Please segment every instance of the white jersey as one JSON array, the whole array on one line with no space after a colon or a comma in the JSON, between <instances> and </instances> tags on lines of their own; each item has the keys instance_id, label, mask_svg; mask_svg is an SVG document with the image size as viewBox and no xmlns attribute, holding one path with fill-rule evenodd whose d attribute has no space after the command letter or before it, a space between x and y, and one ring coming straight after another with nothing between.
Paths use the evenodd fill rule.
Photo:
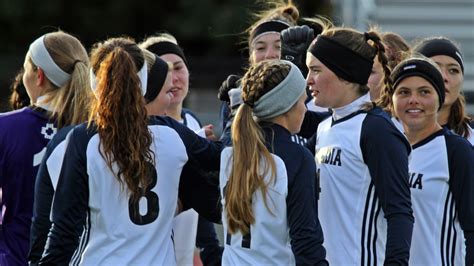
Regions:
<instances>
[{"instance_id":1,"label":"white jersey","mask_svg":"<svg viewBox=\"0 0 474 266\"><path fill-rule=\"evenodd\" d=\"M274 183L270 181L270 173L264 177L265 181L269 185L267 193L267 202L271 212L266 208L261 191L257 189L252 198L252 206L255 219L255 223L251 225L249 234L243 236L240 232L229 234L226 212L222 215L223 221L225 244L222 260L222 265L286 265L303 264L314 265L325 260L325 253L322 243L323 239L321 228L317 219L317 210L315 204L314 174L315 168L314 162L309 152L299 145L291 142L289 131L274 124L269 130L268 138L272 138L273 158L276 165L276 179ZM221 156L220 187L222 202L222 206L225 206L225 192L232 166L232 147L223 150ZM263 170L263 161L261 169Z\"/></svg>"},{"instance_id":2,"label":"white jersey","mask_svg":"<svg viewBox=\"0 0 474 266\"><path fill-rule=\"evenodd\" d=\"M468 142L446 129L443 129L414 145L409 164L411 193L415 221L413 233L410 260L410 265L465 265L466 248L463 227L471 231L474 227L474 198L473 194L474 188L474 153Z\"/></svg>"},{"instance_id":3,"label":"white jersey","mask_svg":"<svg viewBox=\"0 0 474 266\"><path fill-rule=\"evenodd\" d=\"M407 263L413 219L411 213L410 198L408 182L408 164L409 144L401 133L393 126L388 115L377 107L368 112L357 111L335 121L331 117L319 124L315 146L315 153L320 185L320 192L318 204L320 222L325 236L325 245L329 263L335 265L381 265L385 262ZM388 219L393 216L400 215L400 220L392 219L396 229L387 230Z\"/></svg>"},{"instance_id":4,"label":"white jersey","mask_svg":"<svg viewBox=\"0 0 474 266\"><path fill-rule=\"evenodd\" d=\"M150 164L152 172L152 184L143 197L137 202L132 202L125 184L120 184L99 152L100 142L99 135L92 129L87 129L85 124L75 128L71 135L64 159L63 166L53 204L53 224L48 239L48 244L41 262L46 263L65 264L70 260L70 264L89 265L176 265L172 234L172 224L177 205L178 189L182 184L180 180L181 172L190 155L200 162L202 167L212 170L218 168L220 146L211 143L197 136L191 131L170 118L157 118L157 123L148 126L154 140L150 148L155 154L156 167ZM85 228L78 245L72 221L78 222L86 220Z\"/></svg>"}]
</instances>

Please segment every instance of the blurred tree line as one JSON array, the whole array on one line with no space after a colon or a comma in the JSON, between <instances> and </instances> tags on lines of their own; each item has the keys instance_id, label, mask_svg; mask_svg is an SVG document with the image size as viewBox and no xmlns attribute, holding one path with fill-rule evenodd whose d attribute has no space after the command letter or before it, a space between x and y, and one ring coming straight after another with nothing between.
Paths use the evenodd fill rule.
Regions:
<instances>
[{"instance_id":1,"label":"blurred tree line","mask_svg":"<svg viewBox=\"0 0 474 266\"><path fill-rule=\"evenodd\" d=\"M175 35L189 58L193 86L217 86L229 73L238 72L245 63L247 56L243 32L252 22L251 13L259 11L265 6L265 1L245 0L177 0L173 1L129 0L49 0L45 1L33 0L0 0L0 71L0 99L4 104L9 93L9 85L14 75L21 67L29 45L33 40L45 33L60 29L72 34L79 38L88 50L96 42L107 38L125 35L133 38L138 42L147 36L165 31ZM329 15L331 10L330 0L308 1L294 0L300 11L302 16L311 17L317 14Z\"/></svg>"}]
</instances>

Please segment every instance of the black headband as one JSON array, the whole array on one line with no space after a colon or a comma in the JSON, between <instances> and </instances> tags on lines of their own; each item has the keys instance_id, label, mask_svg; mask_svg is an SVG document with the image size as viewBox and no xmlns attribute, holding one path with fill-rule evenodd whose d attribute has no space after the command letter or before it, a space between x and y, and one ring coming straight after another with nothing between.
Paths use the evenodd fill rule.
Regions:
<instances>
[{"instance_id":1,"label":"black headband","mask_svg":"<svg viewBox=\"0 0 474 266\"><path fill-rule=\"evenodd\" d=\"M272 21L267 21L260 24L253 30L250 39L252 41L260 35L264 33L271 32L276 32L280 33L283 30L288 28L289 26L288 24L282 21L276 20L270 20Z\"/></svg>"},{"instance_id":2,"label":"black headband","mask_svg":"<svg viewBox=\"0 0 474 266\"><path fill-rule=\"evenodd\" d=\"M166 54L173 54L177 55L182 58L182 59L186 65L188 65L186 59L182 50L179 46L171 42L165 41L161 41L163 42L158 42L153 44L146 48L149 51L159 56Z\"/></svg>"},{"instance_id":3,"label":"black headband","mask_svg":"<svg viewBox=\"0 0 474 266\"><path fill-rule=\"evenodd\" d=\"M160 92L163 86L167 76L169 68L167 63L156 55L155 56L155 62L150 69L149 74L148 72L147 88L146 92L144 96L147 101L150 102L156 98Z\"/></svg>"},{"instance_id":4,"label":"black headband","mask_svg":"<svg viewBox=\"0 0 474 266\"><path fill-rule=\"evenodd\" d=\"M314 44L310 46L309 51L314 56L339 77L349 82L357 83L362 85L366 85L370 76L373 64L373 58L369 59L357 53L343 45L325 36L320 35Z\"/></svg>"},{"instance_id":5,"label":"black headband","mask_svg":"<svg viewBox=\"0 0 474 266\"><path fill-rule=\"evenodd\" d=\"M391 75L393 82L393 88L397 89L396 88L401 81L406 78L413 76L418 76L423 78L432 84L439 97L439 108L441 108L444 102L445 98L445 90L444 81L442 76L438 69L430 63L424 60L420 59L413 58L401 62L400 64L396 66Z\"/></svg>"},{"instance_id":6,"label":"black headband","mask_svg":"<svg viewBox=\"0 0 474 266\"><path fill-rule=\"evenodd\" d=\"M415 47L415 51L427 57L431 57L439 55L445 55L451 57L456 60L459 64L461 68L463 73L464 73L463 59L461 54L459 50L450 40L446 39L438 38L433 39L429 39L425 40L419 45Z\"/></svg>"}]
</instances>

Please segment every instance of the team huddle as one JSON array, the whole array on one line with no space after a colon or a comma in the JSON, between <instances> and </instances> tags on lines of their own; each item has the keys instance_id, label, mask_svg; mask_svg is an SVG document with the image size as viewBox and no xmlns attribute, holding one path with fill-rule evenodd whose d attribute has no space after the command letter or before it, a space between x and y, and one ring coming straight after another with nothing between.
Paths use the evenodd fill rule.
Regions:
<instances>
[{"instance_id":1,"label":"team huddle","mask_svg":"<svg viewBox=\"0 0 474 266\"><path fill-rule=\"evenodd\" d=\"M149 37L140 43L126 37L112 38L94 44L89 53L77 38L63 31L50 32L34 40L26 53L23 68L16 79L11 100L13 111L0 114L0 179L1 197L0 265L192 265L196 246L205 265L474 265L474 125L466 113L462 91L464 72L462 52L452 40L444 37L428 37L411 46L400 35L371 28L364 33L347 27L336 27L324 18L300 18L298 9L290 2L276 5L265 12L248 28L249 65L242 76L230 75L218 90L223 131L218 141L211 124L203 126L193 112L182 107L189 88L188 62L175 37L167 33ZM214 223L223 224L223 242L217 240Z\"/></svg>"}]
</instances>

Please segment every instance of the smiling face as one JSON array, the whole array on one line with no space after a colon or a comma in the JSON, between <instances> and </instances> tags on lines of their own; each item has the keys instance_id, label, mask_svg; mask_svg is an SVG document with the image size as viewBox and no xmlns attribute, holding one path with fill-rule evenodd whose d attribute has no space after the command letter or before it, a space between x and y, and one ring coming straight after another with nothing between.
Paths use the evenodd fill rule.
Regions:
<instances>
[{"instance_id":1,"label":"smiling face","mask_svg":"<svg viewBox=\"0 0 474 266\"><path fill-rule=\"evenodd\" d=\"M172 85L171 92L173 95L170 105L182 104L184 100L188 93L189 87L189 72L182 58L175 54L164 54L159 57L163 60L172 64L171 73L172 71Z\"/></svg>"},{"instance_id":2,"label":"smiling face","mask_svg":"<svg viewBox=\"0 0 474 266\"><path fill-rule=\"evenodd\" d=\"M252 65L264 60L269 59L279 59L281 55L281 49L280 34L275 32L267 33L255 39L252 43L250 50L250 62Z\"/></svg>"},{"instance_id":3,"label":"smiling face","mask_svg":"<svg viewBox=\"0 0 474 266\"><path fill-rule=\"evenodd\" d=\"M402 80L395 89L392 99L396 115L403 124L406 132L419 132L430 131L437 123L439 103L438 95L432 84L423 78L418 76L411 76Z\"/></svg>"},{"instance_id":4,"label":"smiling face","mask_svg":"<svg viewBox=\"0 0 474 266\"><path fill-rule=\"evenodd\" d=\"M339 78L328 68L315 57L311 53L307 53L306 62L309 72L306 80L314 100L315 105L322 107L333 108L337 108L342 107L350 103L360 96L355 92L357 91L352 84Z\"/></svg>"}]
</instances>

